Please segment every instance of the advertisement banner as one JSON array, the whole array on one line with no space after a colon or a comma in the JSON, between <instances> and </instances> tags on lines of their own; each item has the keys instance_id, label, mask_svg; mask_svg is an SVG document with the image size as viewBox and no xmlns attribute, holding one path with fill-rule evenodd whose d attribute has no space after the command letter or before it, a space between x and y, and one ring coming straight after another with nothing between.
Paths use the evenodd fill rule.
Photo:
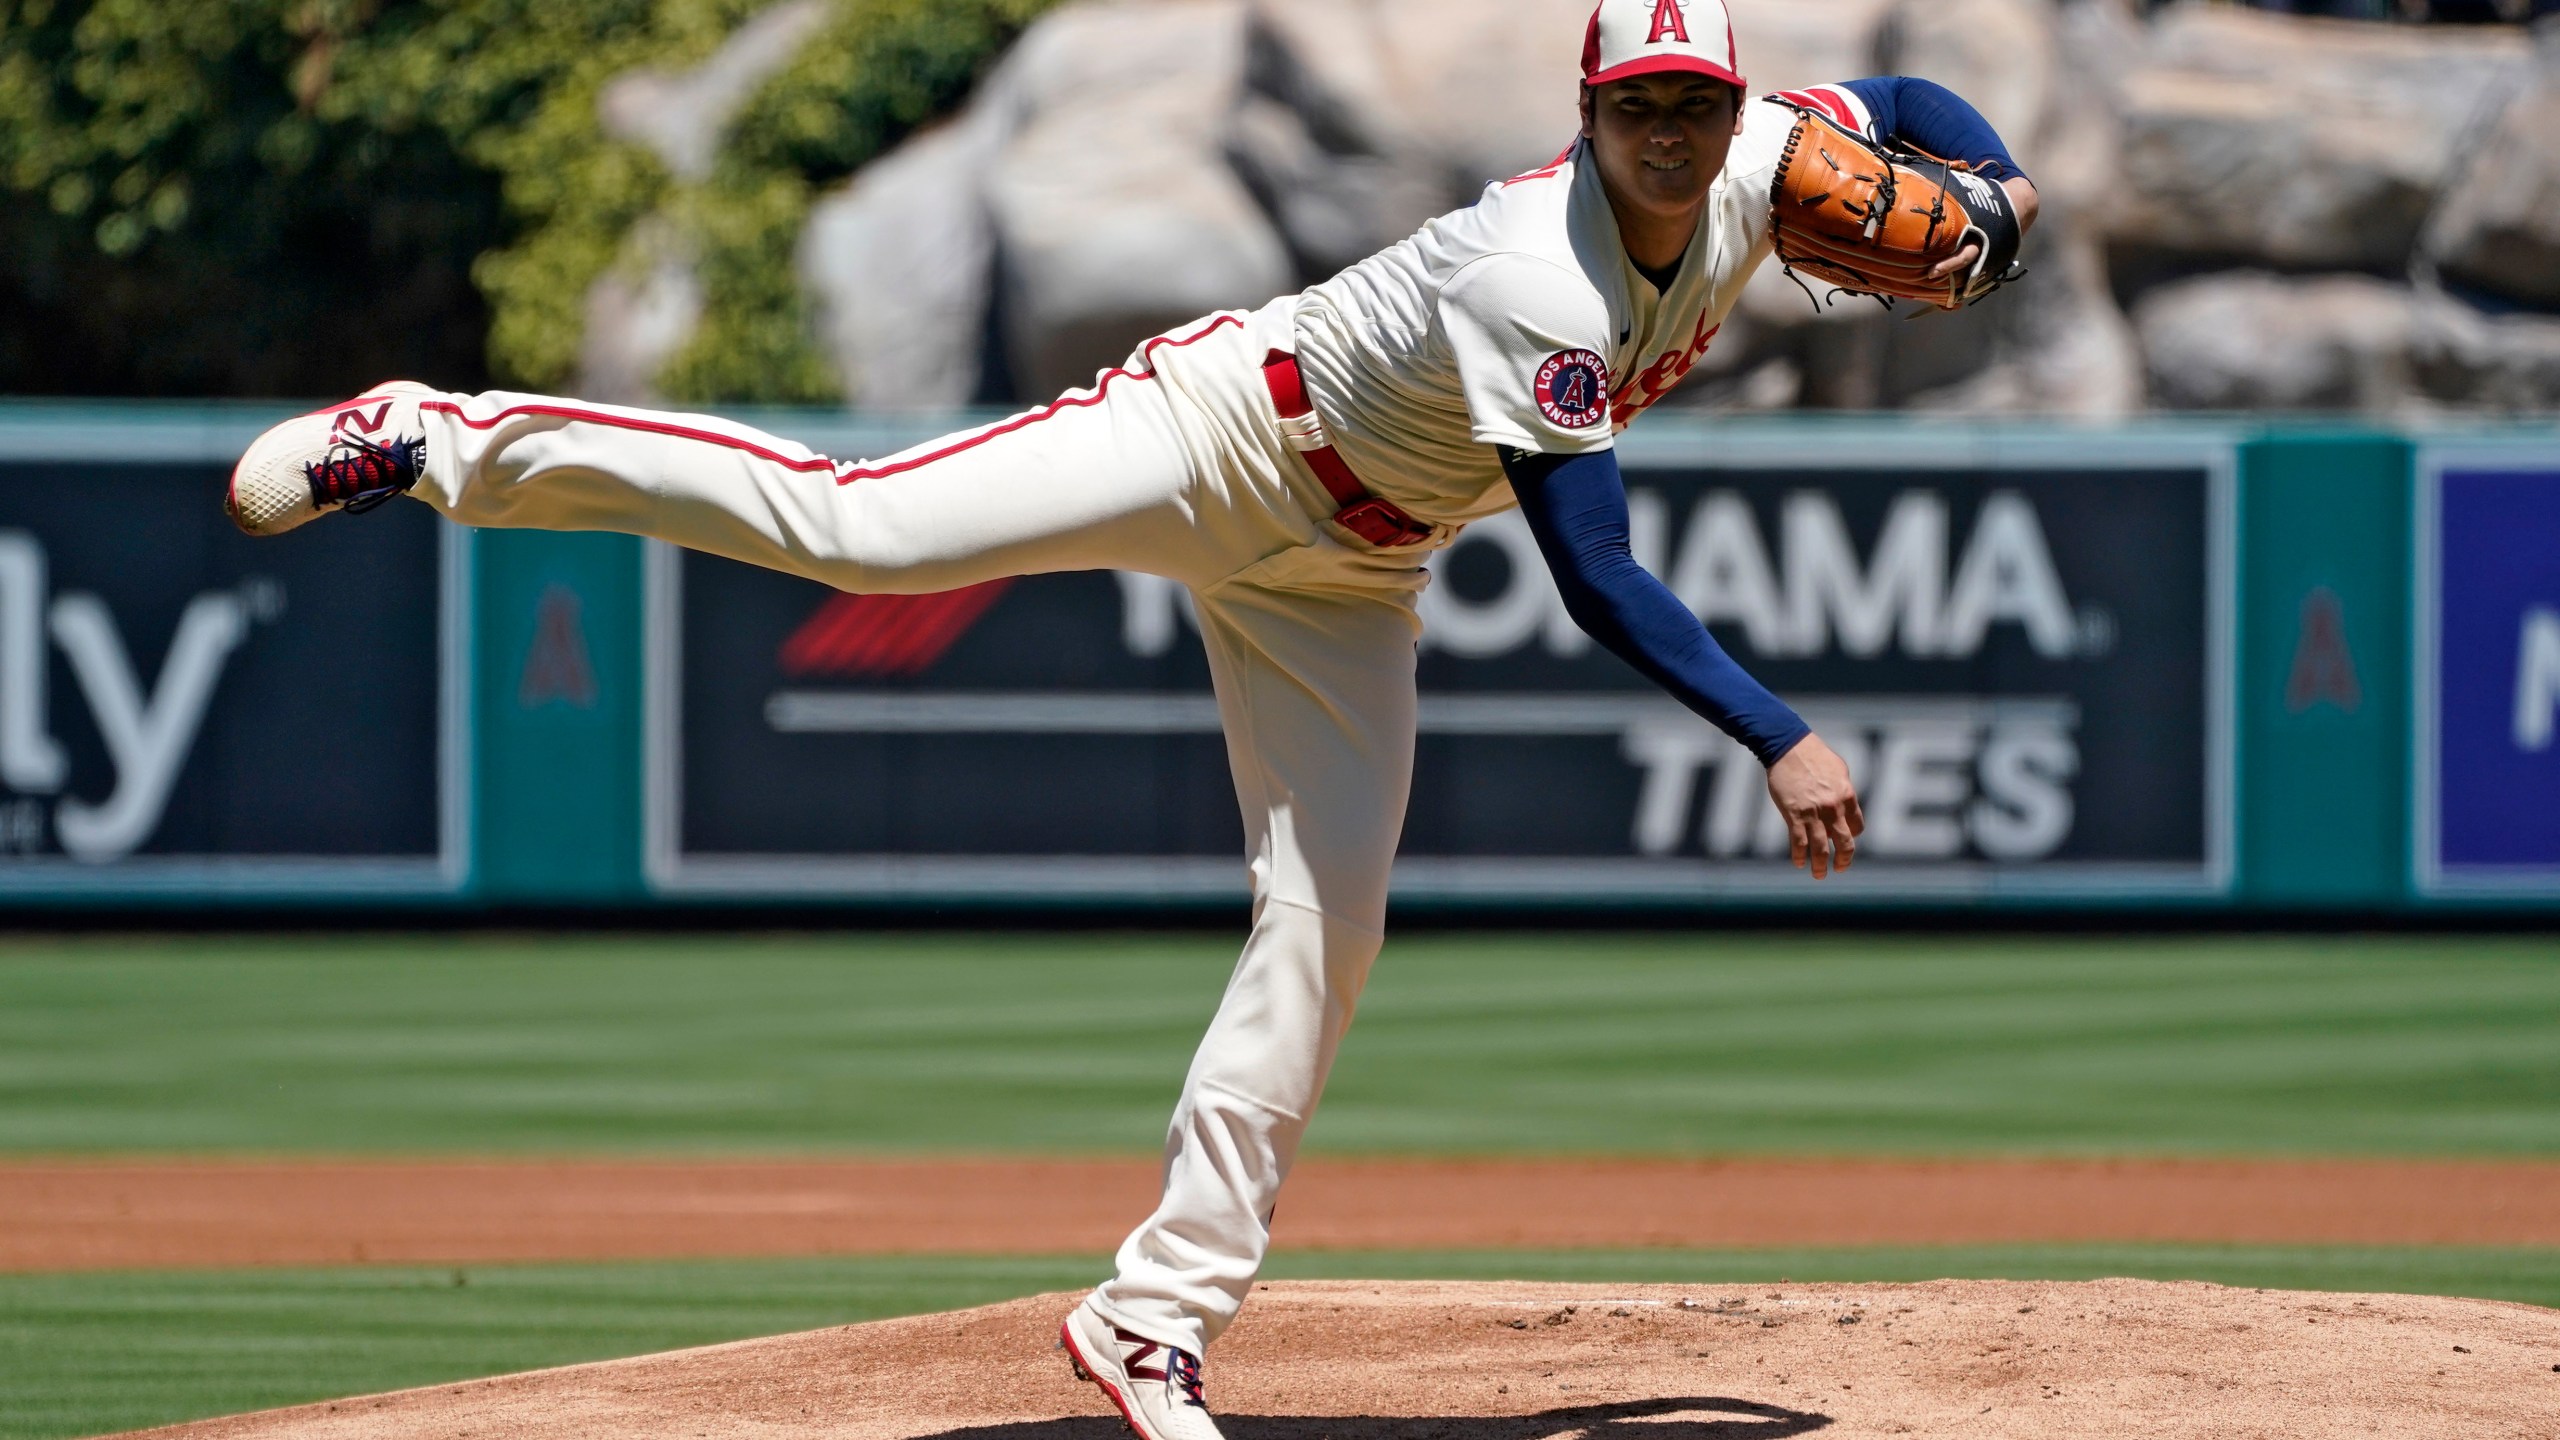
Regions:
<instances>
[{"instance_id":1,"label":"advertisement banner","mask_svg":"<svg viewBox=\"0 0 2560 1440\"><path fill-rule=\"evenodd\" d=\"M2418 869L2422 888L2437 893L2484 891L2560 896L2560 445L2432 451L2422 461L2419 501L2420 668Z\"/></svg>"},{"instance_id":2,"label":"advertisement banner","mask_svg":"<svg viewBox=\"0 0 2560 1440\"><path fill-rule=\"evenodd\" d=\"M202 897L451 892L463 882L459 667L446 659L464 635L456 579L466 537L419 506L400 504L318 535L254 541L237 533L215 503L228 472L228 445L210 453L146 463L81 459L78 451L0 454L0 893L25 897L158 893Z\"/></svg>"},{"instance_id":3,"label":"advertisement banner","mask_svg":"<svg viewBox=\"0 0 2560 1440\"><path fill-rule=\"evenodd\" d=\"M2213 894L2228 885L2229 446L2205 442L1948 444L1896 469L1843 461L1839 448L1715 440L1626 451L1636 554L1849 760L1871 824L1858 865L1829 895ZM670 892L917 897L1127 898L1241 895L1240 829L1207 668L1181 587L1143 574L1090 573L1017 579L938 596L869 598L662 547L652 558L650 860L653 883ZM1396 883L1403 899L1615 903L1731 894L1810 898L1750 756L1585 637L1566 616L1524 521L1513 512L1473 525L1437 560L1424 604L1418 766Z\"/></svg>"}]
</instances>

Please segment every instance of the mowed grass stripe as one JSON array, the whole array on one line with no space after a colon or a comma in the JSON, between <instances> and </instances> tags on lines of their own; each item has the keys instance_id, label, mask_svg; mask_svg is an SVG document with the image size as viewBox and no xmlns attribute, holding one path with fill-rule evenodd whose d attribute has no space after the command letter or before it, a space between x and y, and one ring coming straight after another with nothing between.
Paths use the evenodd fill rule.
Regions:
<instances>
[{"instance_id":1,"label":"mowed grass stripe","mask_svg":"<svg viewBox=\"0 0 2560 1440\"><path fill-rule=\"evenodd\" d=\"M981 1304L1091 1285L1108 1262L1097 1256L1018 1259L920 1257L517 1267L344 1269L0 1276L0 1440L49 1440L328 1398ZM1276 1278L1496 1279L1695 1284L1710 1298L1718 1286L1950 1278L2073 1279L2130 1276L2292 1289L2450 1294L2560 1306L2560 1250L2060 1246L1738 1252L1650 1251L1278 1255L1268 1273Z\"/></svg>"},{"instance_id":2,"label":"mowed grass stripe","mask_svg":"<svg viewBox=\"0 0 2560 1440\"><path fill-rule=\"evenodd\" d=\"M0 1277L0 1440L53 1440L329 1398L980 1304L1093 1283L1094 1261L899 1259L857 1262L815 1261L474 1268L325 1269Z\"/></svg>"},{"instance_id":3,"label":"mowed grass stripe","mask_svg":"<svg viewBox=\"0 0 2560 1440\"><path fill-rule=\"evenodd\" d=\"M1361 1153L1749 1153L2560 1154L2560 943L2544 937L2252 939L1533 934L1396 938L1379 964L1310 1144ZM100 938L0 943L0 1153L433 1153L1154 1152L1180 1078L1234 960L1231 935Z\"/></svg>"}]
</instances>

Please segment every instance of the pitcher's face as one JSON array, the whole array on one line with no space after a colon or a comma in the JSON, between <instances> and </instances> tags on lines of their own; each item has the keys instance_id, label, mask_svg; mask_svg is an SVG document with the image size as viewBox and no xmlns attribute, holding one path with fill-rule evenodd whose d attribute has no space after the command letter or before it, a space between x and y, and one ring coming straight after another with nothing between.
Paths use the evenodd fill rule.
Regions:
<instances>
[{"instance_id":1,"label":"pitcher's face","mask_svg":"<svg viewBox=\"0 0 2560 1440\"><path fill-rule=\"evenodd\" d=\"M1699 74L1675 71L1632 77L1585 88L1582 99L1583 135L1590 140L1606 186L1616 203L1665 220L1695 213L1724 167L1732 141L1740 130L1742 96L1738 87Z\"/></svg>"}]
</instances>

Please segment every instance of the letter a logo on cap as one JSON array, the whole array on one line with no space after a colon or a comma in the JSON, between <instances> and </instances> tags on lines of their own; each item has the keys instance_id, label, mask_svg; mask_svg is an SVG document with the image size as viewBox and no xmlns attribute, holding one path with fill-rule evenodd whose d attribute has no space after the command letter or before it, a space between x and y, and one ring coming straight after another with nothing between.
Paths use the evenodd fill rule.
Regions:
<instances>
[{"instance_id":1,"label":"letter a logo on cap","mask_svg":"<svg viewBox=\"0 0 2560 1440\"><path fill-rule=\"evenodd\" d=\"M1643 75L1682 72L1701 74L1747 90L1741 69L1727 0L1598 0L1586 32L1581 68L1585 84L1596 85Z\"/></svg>"}]
</instances>

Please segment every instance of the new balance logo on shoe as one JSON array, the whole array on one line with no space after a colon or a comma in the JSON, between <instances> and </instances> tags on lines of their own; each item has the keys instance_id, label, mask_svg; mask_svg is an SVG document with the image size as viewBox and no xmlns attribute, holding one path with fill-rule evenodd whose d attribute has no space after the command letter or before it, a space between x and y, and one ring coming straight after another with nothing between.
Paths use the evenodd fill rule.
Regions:
<instances>
[{"instance_id":1,"label":"new balance logo on shoe","mask_svg":"<svg viewBox=\"0 0 2560 1440\"><path fill-rule=\"evenodd\" d=\"M1141 1440L1223 1440L1204 1403L1201 1363L1196 1354L1118 1328L1091 1308L1090 1302L1079 1306L1062 1325L1060 1342L1077 1377L1098 1386Z\"/></svg>"}]
</instances>

